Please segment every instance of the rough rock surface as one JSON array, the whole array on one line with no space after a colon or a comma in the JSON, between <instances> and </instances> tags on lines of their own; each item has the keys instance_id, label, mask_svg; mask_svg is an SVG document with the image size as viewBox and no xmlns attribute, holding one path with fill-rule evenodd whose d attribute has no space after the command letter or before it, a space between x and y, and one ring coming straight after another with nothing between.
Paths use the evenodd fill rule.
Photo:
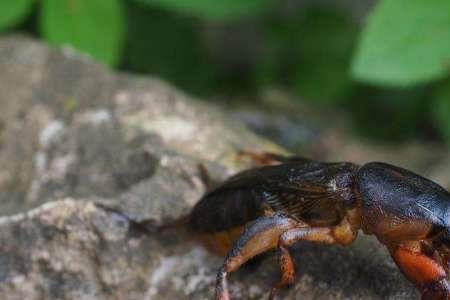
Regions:
<instances>
[{"instance_id":1,"label":"rough rock surface","mask_svg":"<svg viewBox=\"0 0 450 300\"><path fill-rule=\"evenodd\" d=\"M113 73L67 50L54 50L28 38L18 36L0 39L0 212L0 293L5 300L14 299L211 299L216 271L222 259L208 253L185 232L171 230L160 232L155 227L185 215L206 189L198 164L203 163L215 180L220 180L247 165L236 153L241 149L281 151L277 146L254 135L216 109L190 98L159 80ZM287 299L415 299L418 295L396 268L385 250L372 237L361 235L351 247L325 247L303 243L295 247L298 277L293 287L280 294ZM271 283L276 280L279 274L274 255L270 255L256 270L247 267L231 276L231 288L234 299L258 299L265 296Z\"/></svg>"}]
</instances>

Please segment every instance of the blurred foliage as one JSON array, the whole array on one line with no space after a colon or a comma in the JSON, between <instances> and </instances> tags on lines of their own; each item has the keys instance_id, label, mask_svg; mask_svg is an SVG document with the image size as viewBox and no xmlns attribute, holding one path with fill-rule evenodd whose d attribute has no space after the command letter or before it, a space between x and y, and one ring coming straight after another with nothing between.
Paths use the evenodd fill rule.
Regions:
<instances>
[{"instance_id":1,"label":"blurred foliage","mask_svg":"<svg viewBox=\"0 0 450 300\"><path fill-rule=\"evenodd\" d=\"M356 29L356 25L351 23L350 20L343 15L335 11L325 10L308 10L309 13L301 19L298 30L300 40L302 41L298 48L297 57L299 58L299 62L296 68L294 79L294 83L296 90L306 98L331 101L335 99L341 99L346 96L352 85L351 79L347 71L351 56L352 47L355 40Z\"/></svg>"},{"instance_id":2,"label":"blurred foliage","mask_svg":"<svg viewBox=\"0 0 450 300\"><path fill-rule=\"evenodd\" d=\"M120 61L120 55L122 44L124 28L124 24L120 0L46 0L42 2L40 21L40 28L43 36L49 43L58 45L65 44L70 44L75 48L90 54L94 58L104 63L114 65Z\"/></svg>"},{"instance_id":3,"label":"blurred foliage","mask_svg":"<svg viewBox=\"0 0 450 300\"><path fill-rule=\"evenodd\" d=\"M357 79L382 85L412 86L447 76L450 66L450 0L434 0L430 1L416 0L410 0L406 6L402 1L394 0L385 0L380 2L369 19L366 27L363 32L361 41L353 63L353 74Z\"/></svg>"},{"instance_id":4,"label":"blurred foliage","mask_svg":"<svg viewBox=\"0 0 450 300\"><path fill-rule=\"evenodd\" d=\"M351 53L357 30L356 25L338 11L314 6L280 18L272 18L265 27L270 42L269 46L275 45L276 49L268 54L261 65L257 66L257 71L262 73L255 75L260 79L266 77L270 78L265 83L276 81L286 83L306 99L327 102L333 102L343 98L352 86L352 82L347 70L351 57ZM279 68L284 65L288 70Z\"/></svg>"},{"instance_id":5,"label":"blurred foliage","mask_svg":"<svg viewBox=\"0 0 450 300\"><path fill-rule=\"evenodd\" d=\"M382 139L388 137L399 139L405 139L420 136L425 136L429 130L426 120L427 102L423 100L427 93L426 89L418 88L406 90L378 89L371 87L359 87L355 93L355 98L359 100L351 99L346 107L352 114L355 118L358 125L355 129L357 133Z\"/></svg>"},{"instance_id":6,"label":"blurred foliage","mask_svg":"<svg viewBox=\"0 0 450 300\"><path fill-rule=\"evenodd\" d=\"M208 54L197 31L197 24L190 18L174 15L164 11L151 9L144 5L129 3L128 8L128 30L127 53L125 60L125 67L137 72L154 73L190 91L200 95L206 95L212 92L217 81L215 68L213 64L209 63Z\"/></svg>"},{"instance_id":7,"label":"blurred foliage","mask_svg":"<svg viewBox=\"0 0 450 300\"><path fill-rule=\"evenodd\" d=\"M253 15L257 15L266 11L273 6L276 0L228 0L224 1L204 0L136 0L151 6L163 7L168 10L183 14L194 16L211 20L230 20Z\"/></svg>"},{"instance_id":8,"label":"blurred foliage","mask_svg":"<svg viewBox=\"0 0 450 300\"><path fill-rule=\"evenodd\" d=\"M226 96L231 93L235 95L255 96L261 91L274 86L292 92L296 99L345 108L355 120L357 132L363 135L396 141L411 138L433 138L437 136L450 142L450 2L443 0L411 0L407 5L397 0L379 0L372 9L370 0L364 0L369 14L363 22L357 17L350 1L332 1L280 0L231 0L227 1L201 0L1 0L0 5L0 31L22 30L39 36L54 45L68 45L91 56L98 61L118 69L160 76L189 92L204 96Z\"/></svg>"},{"instance_id":9,"label":"blurred foliage","mask_svg":"<svg viewBox=\"0 0 450 300\"><path fill-rule=\"evenodd\" d=\"M447 80L446 82L437 88L436 96L436 103L433 108L434 118L437 127L441 129L445 139L447 140L448 144L450 144L450 80Z\"/></svg>"},{"instance_id":10,"label":"blurred foliage","mask_svg":"<svg viewBox=\"0 0 450 300\"><path fill-rule=\"evenodd\" d=\"M0 30L5 29L14 25L20 22L29 12L31 8L33 0L4 0L0 2Z\"/></svg>"}]
</instances>

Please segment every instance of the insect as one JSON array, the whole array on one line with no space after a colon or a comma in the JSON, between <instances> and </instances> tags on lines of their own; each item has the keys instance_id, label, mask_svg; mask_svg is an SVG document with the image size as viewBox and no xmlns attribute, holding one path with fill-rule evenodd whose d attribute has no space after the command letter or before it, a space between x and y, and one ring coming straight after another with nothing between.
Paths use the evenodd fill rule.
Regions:
<instances>
[{"instance_id":1,"label":"insect","mask_svg":"<svg viewBox=\"0 0 450 300\"><path fill-rule=\"evenodd\" d=\"M360 166L349 162L337 163L318 162L294 156L288 157L271 154L260 154L268 164L240 172L204 195L191 212L188 226L201 236L206 246L218 253L225 255L225 260L217 275L215 300L230 300L227 279L229 274L254 257L272 249L277 249L281 274L280 280L272 286L269 299L274 299L277 289L293 283L295 275L294 264L288 248L300 240L329 244L349 245L356 237L359 230L367 234L373 234L386 247L400 270L419 290L424 300L450 299L450 287L447 281L450 255L450 193L437 184L410 171L385 163L373 162Z\"/></svg>"}]
</instances>

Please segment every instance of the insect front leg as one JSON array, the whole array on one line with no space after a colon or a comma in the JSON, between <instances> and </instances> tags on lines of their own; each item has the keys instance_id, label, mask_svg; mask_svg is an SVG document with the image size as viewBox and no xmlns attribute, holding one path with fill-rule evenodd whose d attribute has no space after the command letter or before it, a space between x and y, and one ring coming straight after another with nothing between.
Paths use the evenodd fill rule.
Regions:
<instances>
[{"instance_id":1,"label":"insect front leg","mask_svg":"<svg viewBox=\"0 0 450 300\"><path fill-rule=\"evenodd\" d=\"M436 260L424 254L419 247L400 245L388 247L394 260L405 276L413 283L414 283L421 292L422 296L422 300L446 300L450 299L450 287L447 281L447 276L444 267L439 264Z\"/></svg>"}]
</instances>

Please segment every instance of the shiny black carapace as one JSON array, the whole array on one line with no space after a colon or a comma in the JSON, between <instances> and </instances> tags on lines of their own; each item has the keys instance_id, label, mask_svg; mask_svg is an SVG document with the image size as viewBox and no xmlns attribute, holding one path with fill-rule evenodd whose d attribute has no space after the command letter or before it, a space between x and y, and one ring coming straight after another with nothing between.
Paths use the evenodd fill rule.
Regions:
<instances>
[{"instance_id":1,"label":"shiny black carapace","mask_svg":"<svg viewBox=\"0 0 450 300\"><path fill-rule=\"evenodd\" d=\"M281 278L272 288L270 295L272 300L276 290L294 282L294 264L288 249L291 245L300 240L331 244L347 245L353 242L360 228L364 233L375 235L380 242L386 246L395 262L404 274L420 291L423 299L450 299L450 288L447 280L450 254L450 195L448 191L431 181L404 169L384 163L374 162L360 166L350 163L323 163L296 157L286 157L270 154L252 154L265 164L239 173L205 195L192 210L189 220L190 228L200 236L207 247L226 256L217 276L216 300L230 299L227 284L227 275L236 270L244 263L257 255L272 249L278 249Z\"/></svg>"}]
</instances>

